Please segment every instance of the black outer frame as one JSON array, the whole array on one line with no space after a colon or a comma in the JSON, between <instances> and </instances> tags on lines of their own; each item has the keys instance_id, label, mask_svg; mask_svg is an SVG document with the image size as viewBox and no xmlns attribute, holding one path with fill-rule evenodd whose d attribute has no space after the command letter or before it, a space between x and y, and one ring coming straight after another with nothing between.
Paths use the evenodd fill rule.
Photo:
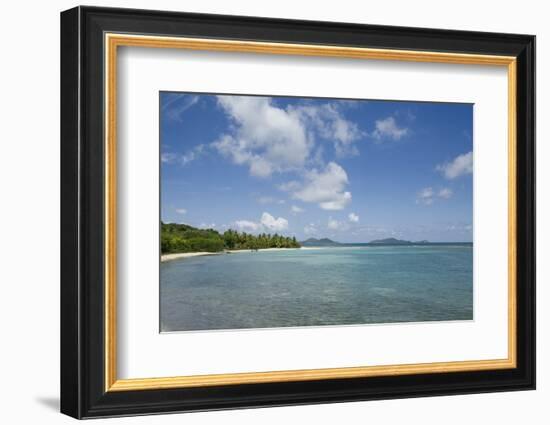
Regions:
<instances>
[{"instance_id":1,"label":"black outer frame","mask_svg":"<svg viewBox=\"0 0 550 425\"><path fill-rule=\"evenodd\" d=\"M76 418L83 418L317 403L535 389L535 36L306 21L90 7L78 7L61 13L61 412ZM361 47L517 56L517 307L517 368L507 370L443 373L279 383L270 383L159 390L104 392L104 377L104 134L104 53L103 36L105 32L113 32Z\"/></svg>"}]
</instances>

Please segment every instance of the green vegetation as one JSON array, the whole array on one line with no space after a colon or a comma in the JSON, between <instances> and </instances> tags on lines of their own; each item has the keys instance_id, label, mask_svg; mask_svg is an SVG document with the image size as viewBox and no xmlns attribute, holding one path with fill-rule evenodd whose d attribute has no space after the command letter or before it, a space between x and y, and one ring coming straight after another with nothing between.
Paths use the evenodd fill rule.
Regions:
<instances>
[{"instance_id":1,"label":"green vegetation","mask_svg":"<svg viewBox=\"0 0 550 425\"><path fill-rule=\"evenodd\" d=\"M254 235L243 232L238 232L230 229L221 234L217 231L213 229L198 229L188 225L172 223L161 223L161 253L208 252L217 252L225 250L250 249L281 248L299 248L300 246L295 237L290 238L276 234L264 234Z\"/></svg>"}]
</instances>

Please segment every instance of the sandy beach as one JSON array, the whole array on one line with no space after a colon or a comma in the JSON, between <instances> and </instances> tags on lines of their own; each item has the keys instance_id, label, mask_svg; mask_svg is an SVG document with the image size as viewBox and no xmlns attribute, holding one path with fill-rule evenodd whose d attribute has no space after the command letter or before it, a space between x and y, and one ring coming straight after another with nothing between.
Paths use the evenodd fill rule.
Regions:
<instances>
[{"instance_id":1,"label":"sandy beach","mask_svg":"<svg viewBox=\"0 0 550 425\"><path fill-rule=\"evenodd\" d=\"M201 256L216 255L252 252L267 251L279 251L288 250L303 249L301 248L264 248L266 249L255 250L249 249L231 250L227 250L219 252L195 252L181 253L165 254L161 255L161 262L164 262L177 259L194 257Z\"/></svg>"},{"instance_id":2,"label":"sandy beach","mask_svg":"<svg viewBox=\"0 0 550 425\"><path fill-rule=\"evenodd\" d=\"M228 254L236 253L248 252L252 252L279 251L284 251L300 249L302 248L265 248L263 249L255 250L251 249L231 250L226 250L225 253L230 253Z\"/></svg>"},{"instance_id":3,"label":"sandy beach","mask_svg":"<svg viewBox=\"0 0 550 425\"><path fill-rule=\"evenodd\" d=\"M179 253L165 254L161 255L161 262L162 262L183 258L187 258L199 256L216 255L220 255L225 253L223 252L189 252L187 253Z\"/></svg>"}]
</instances>

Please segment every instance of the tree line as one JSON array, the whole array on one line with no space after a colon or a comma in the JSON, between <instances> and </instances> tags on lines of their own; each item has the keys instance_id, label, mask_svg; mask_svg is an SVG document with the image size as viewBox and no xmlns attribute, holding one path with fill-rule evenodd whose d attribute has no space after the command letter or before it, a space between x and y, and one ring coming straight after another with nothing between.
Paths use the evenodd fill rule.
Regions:
<instances>
[{"instance_id":1,"label":"tree line","mask_svg":"<svg viewBox=\"0 0 550 425\"><path fill-rule=\"evenodd\" d=\"M264 233L255 235L244 232L240 232L230 229L221 234L217 231L213 229L199 229L185 224L167 223L161 223L161 253L206 252L219 252L225 250L250 249L281 248L299 248L300 244L295 237L287 237L276 234L268 234Z\"/></svg>"}]
</instances>

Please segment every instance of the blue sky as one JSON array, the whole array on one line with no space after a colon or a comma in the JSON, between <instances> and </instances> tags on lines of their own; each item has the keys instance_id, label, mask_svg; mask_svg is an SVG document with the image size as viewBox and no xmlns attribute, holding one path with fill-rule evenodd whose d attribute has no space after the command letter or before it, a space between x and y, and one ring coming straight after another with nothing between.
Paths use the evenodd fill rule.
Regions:
<instances>
[{"instance_id":1,"label":"blue sky","mask_svg":"<svg viewBox=\"0 0 550 425\"><path fill-rule=\"evenodd\" d=\"M363 242L390 237L411 240L450 241L472 241L472 192L473 150L472 135L473 105L463 104L224 95L160 92L161 142L161 219L165 222L185 223L198 227L214 228L222 232L228 228L251 233L276 233L295 236L300 240L312 237L326 237L343 242Z\"/></svg>"}]
</instances>

